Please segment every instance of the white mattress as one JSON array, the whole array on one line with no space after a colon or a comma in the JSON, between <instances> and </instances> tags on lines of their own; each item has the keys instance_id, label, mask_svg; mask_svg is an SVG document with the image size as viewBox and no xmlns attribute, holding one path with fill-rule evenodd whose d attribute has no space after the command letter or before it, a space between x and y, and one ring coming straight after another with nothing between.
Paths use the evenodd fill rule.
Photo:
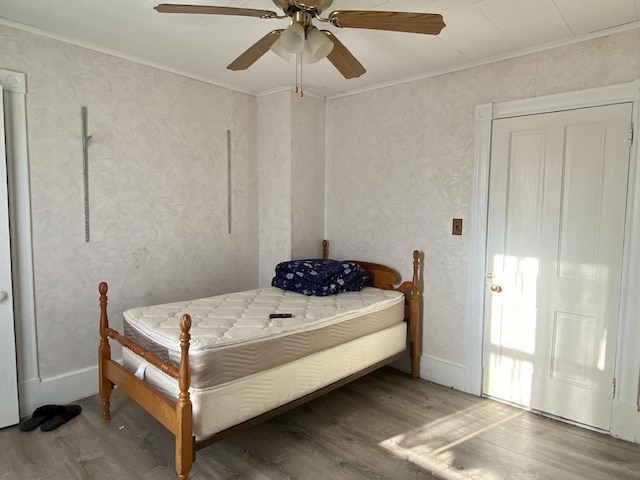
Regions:
<instances>
[{"instance_id":1,"label":"white mattress","mask_svg":"<svg viewBox=\"0 0 640 480\"><path fill-rule=\"evenodd\" d=\"M406 324L403 322L387 328L278 366L215 387L204 389L190 389L193 407L194 433L197 439L205 438L230 427L285 404L389 358L406 349ZM179 392L176 381L128 350L124 348L124 364L129 370L137 371L150 384L175 401Z\"/></svg>"},{"instance_id":2,"label":"white mattress","mask_svg":"<svg viewBox=\"0 0 640 480\"><path fill-rule=\"evenodd\" d=\"M192 316L190 359L192 386L197 389L204 389L225 383L297 360L306 356L376 332L402 322L404 315L404 295L399 292L366 287L359 292L348 292L322 297L308 296L271 287L243 292L239 292L196 300L130 309L124 313L124 334L161 358L178 364L180 359L179 338L179 317L186 312ZM292 318L269 319L270 313L292 313Z\"/></svg>"}]
</instances>

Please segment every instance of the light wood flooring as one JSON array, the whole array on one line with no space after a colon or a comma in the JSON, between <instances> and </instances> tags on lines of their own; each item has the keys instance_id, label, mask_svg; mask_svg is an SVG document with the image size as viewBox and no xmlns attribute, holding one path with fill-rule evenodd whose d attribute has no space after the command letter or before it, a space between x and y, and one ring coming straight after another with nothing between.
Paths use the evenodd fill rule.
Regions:
<instances>
[{"instance_id":1,"label":"light wood flooring","mask_svg":"<svg viewBox=\"0 0 640 480\"><path fill-rule=\"evenodd\" d=\"M539 480L640 479L640 446L559 422L492 401L464 394L423 380L411 381L406 375L391 368L385 368L282 416L198 452L191 476L193 480L253 479L260 480L402 480L425 479ZM76 402L84 408L81 415L53 432L20 432L17 426L0 430L0 479L97 479L174 479L173 437L151 417L117 389L112 398L112 421L104 425L99 418L99 398L95 396Z\"/></svg>"}]
</instances>

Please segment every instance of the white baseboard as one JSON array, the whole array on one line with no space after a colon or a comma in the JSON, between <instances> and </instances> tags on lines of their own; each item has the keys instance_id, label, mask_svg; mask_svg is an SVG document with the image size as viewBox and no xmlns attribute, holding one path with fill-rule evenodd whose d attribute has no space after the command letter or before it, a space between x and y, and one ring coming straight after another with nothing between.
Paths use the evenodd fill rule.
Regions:
<instances>
[{"instance_id":1,"label":"white baseboard","mask_svg":"<svg viewBox=\"0 0 640 480\"><path fill-rule=\"evenodd\" d=\"M451 387L464 392L475 394L480 394L473 389L469 389L467 380L469 372L466 366L431 355L422 355L420 365L421 377L425 379L444 386Z\"/></svg>"},{"instance_id":2,"label":"white baseboard","mask_svg":"<svg viewBox=\"0 0 640 480\"><path fill-rule=\"evenodd\" d=\"M34 410L40 406L48 404L65 405L98 393L98 369L97 365L62 375L45 379L31 379L19 383L20 417L23 418L31 416Z\"/></svg>"},{"instance_id":3,"label":"white baseboard","mask_svg":"<svg viewBox=\"0 0 640 480\"><path fill-rule=\"evenodd\" d=\"M448 361L435 356L427 355L422 355L420 368L422 377L430 381L449 387L464 391L465 384L466 370L465 366L460 364Z\"/></svg>"},{"instance_id":4,"label":"white baseboard","mask_svg":"<svg viewBox=\"0 0 640 480\"><path fill-rule=\"evenodd\" d=\"M427 355L421 355L421 378L448 387L475 395L481 395L481 387L476 379L481 379L481 367L469 367L433 356ZM614 437L631 442L640 444L640 414L637 404L616 399L613 401L610 434Z\"/></svg>"},{"instance_id":5,"label":"white baseboard","mask_svg":"<svg viewBox=\"0 0 640 480\"><path fill-rule=\"evenodd\" d=\"M614 399L612 407L612 414L610 432L611 436L635 443L640 443L640 414L638 411L638 407L635 403L627 402L618 399Z\"/></svg>"},{"instance_id":6,"label":"white baseboard","mask_svg":"<svg viewBox=\"0 0 640 480\"><path fill-rule=\"evenodd\" d=\"M36 379L20 382L19 386L20 408L20 414L22 418L30 416L37 407L47 404L67 404L98 393L98 365L42 380ZM479 395L468 383L469 369L464 365L460 364L429 355L422 355L420 361L421 378L468 393ZM394 367L404 371L409 371L405 362L400 361L393 364Z\"/></svg>"},{"instance_id":7,"label":"white baseboard","mask_svg":"<svg viewBox=\"0 0 640 480\"><path fill-rule=\"evenodd\" d=\"M37 378L19 382L18 387L20 418L23 418L31 416L33 411L42 404L39 403L40 393L40 380Z\"/></svg>"}]
</instances>

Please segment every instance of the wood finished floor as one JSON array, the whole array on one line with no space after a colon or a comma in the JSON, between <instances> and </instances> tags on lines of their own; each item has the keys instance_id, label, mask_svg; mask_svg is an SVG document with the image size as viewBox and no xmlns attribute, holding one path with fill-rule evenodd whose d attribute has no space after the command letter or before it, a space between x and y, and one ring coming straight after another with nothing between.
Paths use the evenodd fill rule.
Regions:
<instances>
[{"instance_id":1,"label":"wood finished floor","mask_svg":"<svg viewBox=\"0 0 640 480\"><path fill-rule=\"evenodd\" d=\"M464 394L423 380L412 381L397 370L385 368L304 406L229 439L199 451L191 476L192 480L254 479L259 480L402 480L425 479L539 480L640 479L640 446L549 419L496 402ZM125 479L162 480L175 478L173 462L173 437L151 417L117 389L112 398L112 421L104 425L99 419L99 398L95 396L76 402L84 407L81 415L53 432L20 432L17 426L0 430L0 478L26 480Z\"/></svg>"}]
</instances>

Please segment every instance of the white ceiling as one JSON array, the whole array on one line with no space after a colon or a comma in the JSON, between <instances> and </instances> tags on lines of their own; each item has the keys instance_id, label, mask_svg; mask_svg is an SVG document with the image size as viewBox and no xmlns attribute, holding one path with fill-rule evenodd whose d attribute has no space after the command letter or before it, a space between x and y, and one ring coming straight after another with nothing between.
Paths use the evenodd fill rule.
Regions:
<instances>
[{"instance_id":1,"label":"white ceiling","mask_svg":"<svg viewBox=\"0 0 640 480\"><path fill-rule=\"evenodd\" d=\"M325 59L316 64L303 66L303 85L306 91L329 97L430 74L478 64L561 43L574 41L620 28L640 27L640 0L336 0L323 14L340 9L365 9L441 13L447 25L438 36L356 29L339 29L324 23L319 26L331 30L368 70L361 78L347 80ZM252 94L260 94L295 85L295 62L287 63L270 51L246 71L230 72L226 66L266 33L276 28L286 28L288 20L230 16L161 14L152 9L159 3L183 3L263 9L280 12L271 0L0 0L0 17L5 24L42 33L70 42Z\"/></svg>"}]
</instances>

